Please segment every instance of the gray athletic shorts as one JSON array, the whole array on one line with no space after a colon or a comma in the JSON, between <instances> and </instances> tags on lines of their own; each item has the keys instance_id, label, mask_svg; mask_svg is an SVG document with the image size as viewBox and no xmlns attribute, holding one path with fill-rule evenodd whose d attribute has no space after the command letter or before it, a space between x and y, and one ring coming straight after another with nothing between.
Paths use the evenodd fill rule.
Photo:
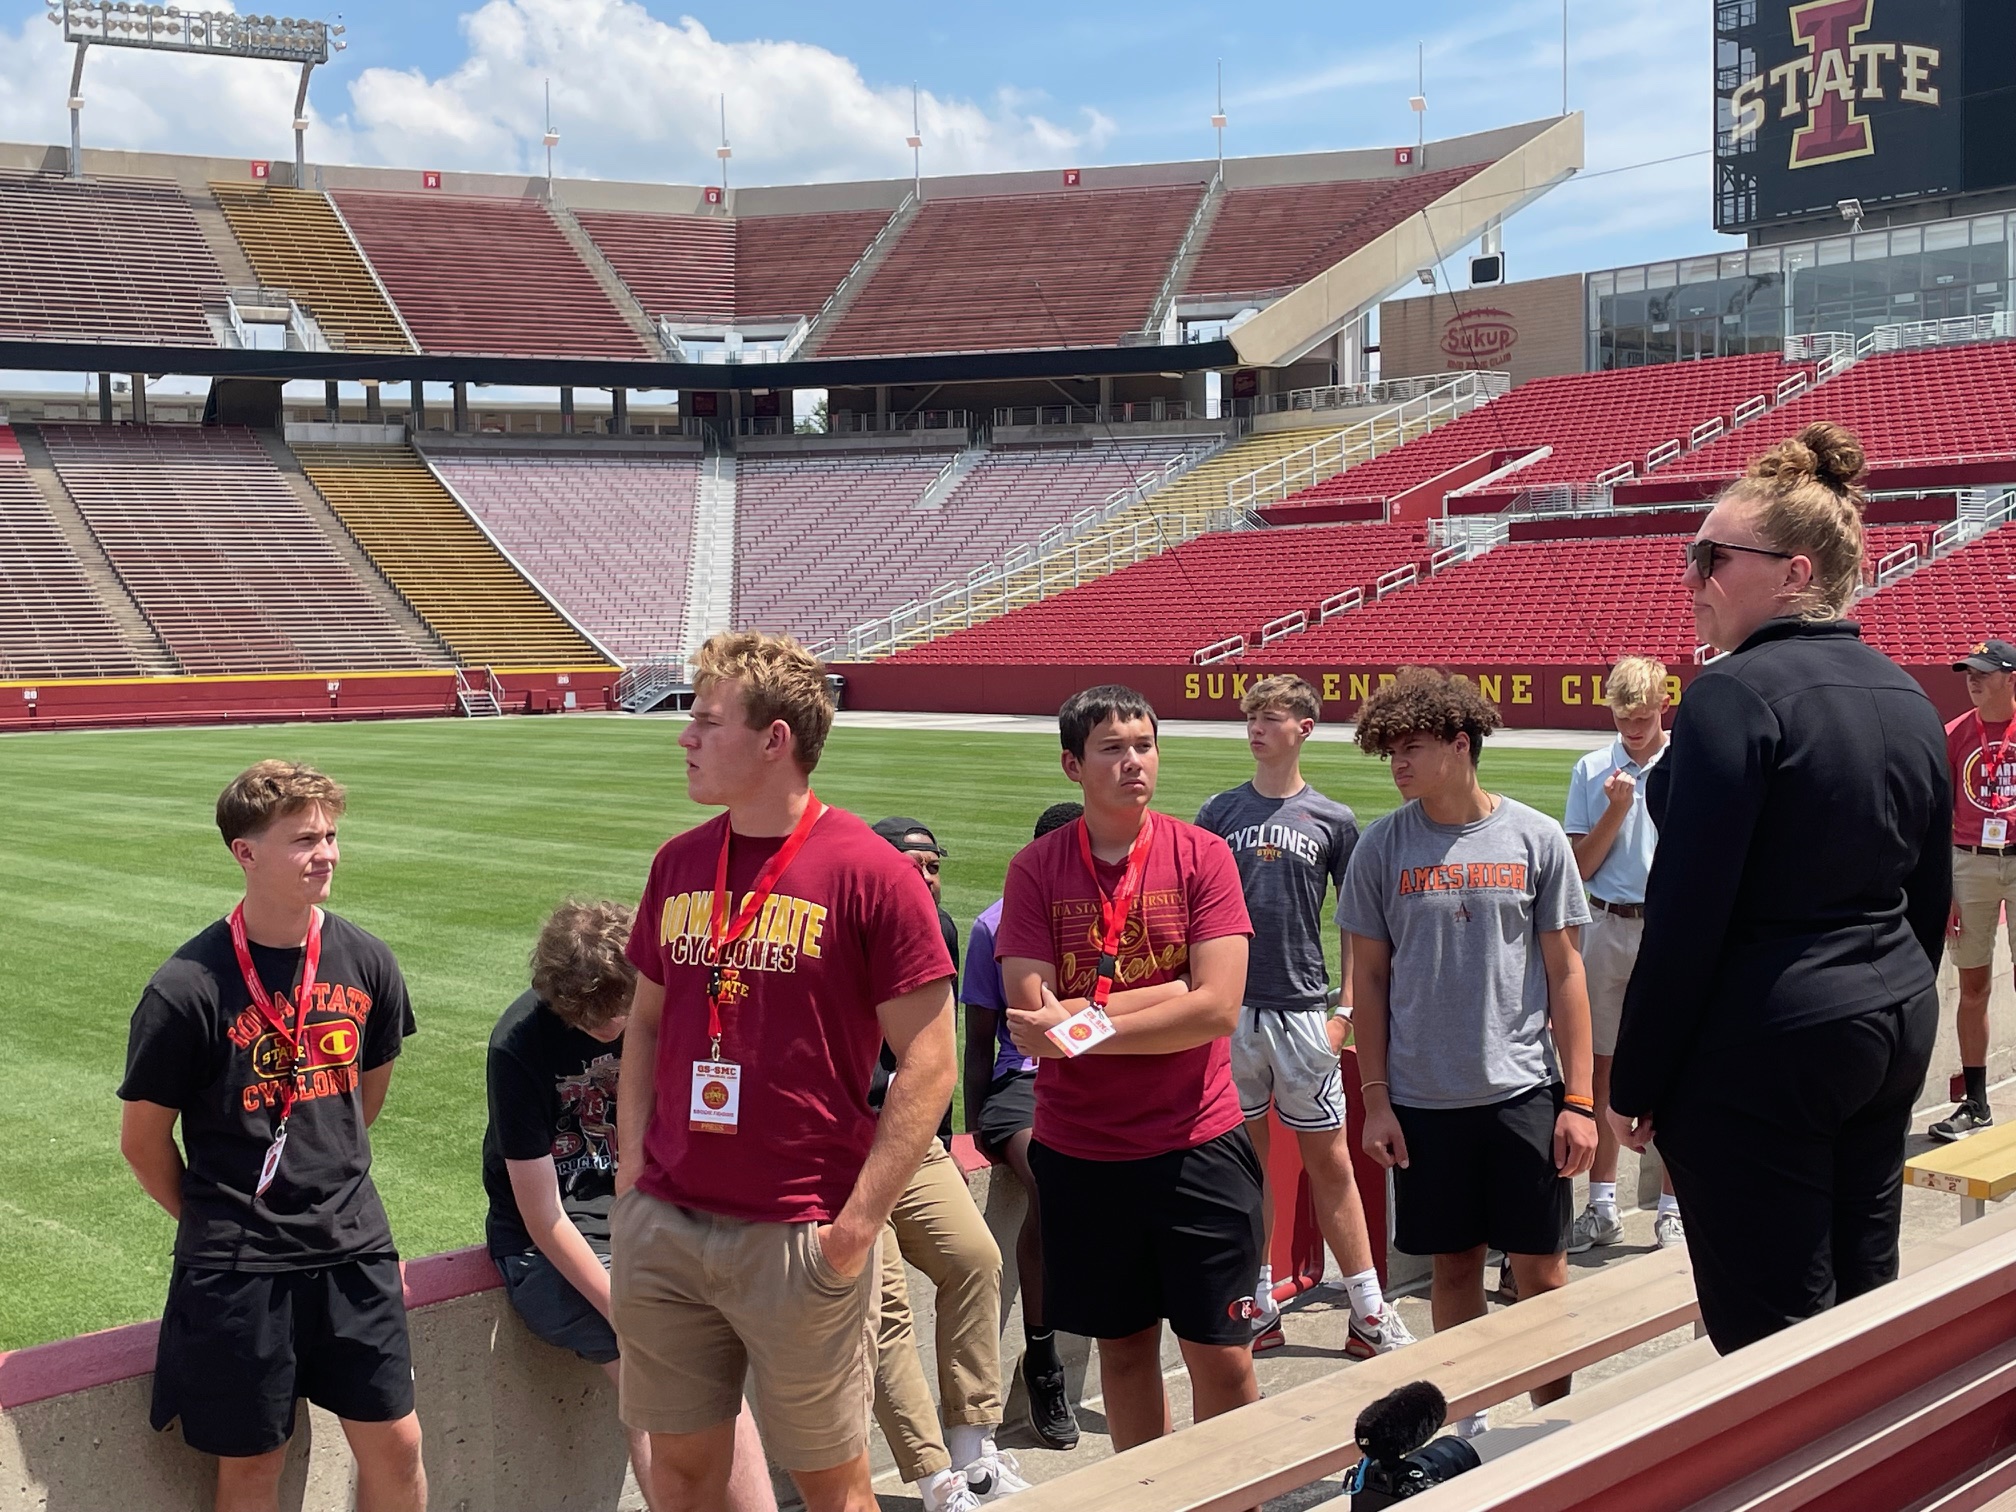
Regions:
<instances>
[{"instance_id":1,"label":"gray athletic shorts","mask_svg":"<svg viewBox=\"0 0 2016 1512\"><path fill-rule=\"evenodd\" d=\"M1282 1123L1295 1130L1336 1130L1345 1124L1345 1103L1337 1054L1332 1051L1326 1027L1328 1014L1320 1009L1286 1011L1243 1007L1230 1042L1231 1069L1243 1116L1249 1119L1263 1117L1272 1102Z\"/></svg>"}]
</instances>

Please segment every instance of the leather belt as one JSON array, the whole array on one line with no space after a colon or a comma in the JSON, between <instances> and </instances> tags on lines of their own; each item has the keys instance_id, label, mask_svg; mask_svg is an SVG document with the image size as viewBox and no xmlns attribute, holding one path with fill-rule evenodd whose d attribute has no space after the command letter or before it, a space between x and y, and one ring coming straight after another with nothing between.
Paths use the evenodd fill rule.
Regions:
<instances>
[{"instance_id":1,"label":"leather belt","mask_svg":"<svg viewBox=\"0 0 2016 1512\"><path fill-rule=\"evenodd\" d=\"M1589 902L1595 908L1624 919L1642 919L1645 915L1644 905L1616 903L1590 895Z\"/></svg>"}]
</instances>

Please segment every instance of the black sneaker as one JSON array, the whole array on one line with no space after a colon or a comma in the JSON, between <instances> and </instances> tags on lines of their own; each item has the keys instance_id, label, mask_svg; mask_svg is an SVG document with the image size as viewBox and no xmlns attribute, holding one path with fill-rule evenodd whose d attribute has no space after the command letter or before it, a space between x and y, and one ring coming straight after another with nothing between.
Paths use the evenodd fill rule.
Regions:
<instances>
[{"instance_id":1,"label":"black sneaker","mask_svg":"<svg viewBox=\"0 0 2016 1512\"><path fill-rule=\"evenodd\" d=\"M1947 1142L1956 1141L1993 1124L1992 1112L1986 1104L1979 1104L1963 1099L1948 1118L1934 1123L1929 1127L1928 1132L1934 1138Z\"/></svg>"},{"instance_id":2,"label":"black sneaker","mask_svg":"<svg viewBox=\"0 0 2016 1512\"><path fill-rule=\"evenodd\" d=\"M1026 1354L1020 1368L1028 1396L1030 1425L1040 1442L1049 1449L1063 1451L1074 1449L1079 1442L1080 1430L1069 1397L1065 1372L1060 1368L1041 1374L1032 1371Z\"/></svg>"}]
</instances>

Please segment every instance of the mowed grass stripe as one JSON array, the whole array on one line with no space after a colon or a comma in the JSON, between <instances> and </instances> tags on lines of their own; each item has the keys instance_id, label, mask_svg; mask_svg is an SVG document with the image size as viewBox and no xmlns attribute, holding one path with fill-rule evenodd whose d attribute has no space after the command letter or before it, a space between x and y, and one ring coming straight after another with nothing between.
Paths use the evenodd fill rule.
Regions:
<instances>
[{"instance_id":1,"label":"mowed grass stripe","mask_svg":"<svg viewBox=\"0 0 2016 1512\"><path fill-rule=\"evenodd\" d=\"M118 1099L129 1016L148 975L176 947L226 910L238 894L237 875L210 821L216 792L249 762L272 755L317 763L351 789L333 907L390 942L407 972L421 1032L407 1046L374 1136L376 1172L402 1252L414 1256L480 1242L484 1046L497 1014L523 987L531 939L546 912L565 895L637 897L656 845L706 815L685 800L675 720L515 719L36 735L0 740L0 919L0 1294L0 1350L156 1315L165 1289L172 1226L139 1191L117 1154ZM872 820L892 812L922 818L949 847L945 898L962 931L998 893L1007 863L1043 807L1077 793L1060 773L1055 740L1032 735L838 730L817 773L821 795ZM1245 779L1251 764L1240 741L1197 738L1167 742L1157 807L1188 819L1209 794ZM1369 821L1396 798L1383 765L1347 746L1310 746L1309 778ZM1486 783L1558 816L1574 752L1486 750Z\"/></svg>"}]
</instances>

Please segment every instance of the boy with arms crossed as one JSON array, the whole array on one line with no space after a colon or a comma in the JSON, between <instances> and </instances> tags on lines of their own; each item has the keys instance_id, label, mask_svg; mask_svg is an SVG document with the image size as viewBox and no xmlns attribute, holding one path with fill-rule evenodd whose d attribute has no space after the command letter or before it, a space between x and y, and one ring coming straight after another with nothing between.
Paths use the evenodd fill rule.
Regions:
<instances>
[{"instance_id":1,"label":"boy with arms crossed","mask_svg":"<svg viewBox=\"0 0 2016 1512\"><path fill-rule=\"evenodd\" d=\"M1367 828L1353 857L1338 906L1338 924L1352 935L1355 1033L1367 1113L1363 1137L1366 1152L1395 1171L1397 1248L1433 1257L1432 1318L1438 1332L1486 1313L1483 1277L1487 1246L1503 1249L1523 1299L1565 1285L1572 1178L1589 1168L1596 1144L1588 1004L1574 930L1590 917L1568 841L1552 818L1479 786L1476 764L1484 737L1499 724L1497 713L1468 682L1415 667L1371 695L1360 710L1357 743L1388 760L1404 805ZM1535 1390L1536 1405L1566 1394L1565 1378ZM1483 1414L1475 1414L1463 1431L1482 1431Z\"/></svg>"},{"instance_id":2,"label":"boy with arms crossed","mask_svg":"<svg viewBox=\"0 0 2016 1512\"><path fill-rule=\"evenodd\" d=\"M735 1460L735 1426L746 1373L765 1447L793 1476L809 1512L875 1512L866 1445L878 1298L877 1241L949 1101L955 1070L951 962L919 871L855 816L822 804L809 785L834 714L822 666L793 640L754 633L718 633L697 653L693 715L681 735L689 799L726 812L667 841L654 860L627 954L638 970L618 1100L619 1165L611 1219L613 1320L621 1348L620 1411L626 1424L651 1434L651 1474L663 1508L710 1512L724 1504ZM885 1039L898 1063L879 1119L867 1104L870 1075Z\"/></svg>"},{"instance_id":3,"label":"boy with arms crossed","mask_svg":"<svg viewBox=\"0 0 2016 1512\"><path fill-rule=\"evenodd\" d=\"M1159 1353L1161 1322L1170 1321L1191 1379L1196 1420L1258 1399L1250 1347L1251 1287L1261 1254L1260 1171L1232 1087L1226 1041L1243 995L1249 925L1232 856L1220 838L1150 810L1159 761L1154 711L1132 688L1105 685L1073 696L1059 712L1063 770L1083 791L1084 817L1028 846L1011 863L995 950L1002 963L1011 1035L1022 1053L1040 1058L1031 1163L1044 1213L1044 1315L1050 1326L1097 1339L1110 1433L1118 1451L1171 1431Z\"/></svg>"},{"instance_id":4,"label":"boy with arms crossed","mask_svg":"<svg viewBox=\"0 0 2016 1512\"><path fill-rule=\"evenodd\" d=\"M399 1262L384 1210L371 1180L368 1129L384 1104L395 1059L415 1026L399 966L384 943L324 908L337 863L345 790L312 767L268 759L242 772L217 799L216 824L246 882L243 901L176 952L153 976L133 1016L122 1098L121 1150L143 1188L177 1223L174 1264L159 1336L151 1420L158 1431L178 1417L190 1447L218 1456L218 1512L273 1512L298 1398L303 1395L338 1416L357 1462L357 1501L363 1512L421 1512L427 1496Z\"/></svg>"},{"instance_id":5,"label":"boy with arms crossed","mask_svg":"<svg viewBox=\"0 0 2016 1512\"><path fill-rule=\"evenodd\" d=\"M1281 675L1255 682L1240 702L1257 771L1252 780L1206 801L1197 824L1225 839L1234 854L1254 931L1243 1007L1230 1044L1232 1073L1246 1125L1265 1170L1270 1102L1296 1137L1322 1232L1339 1264L1352 1312L1345 1353L1363 1359L1415 1342L1397 1314L1385 1306L1352 1166L1338 1051L1327 1021L1329 983L1321 945L1322 905L1330 882L1342 883L1359 831L1352 810L1324 796L1303 779L1298 758L1320 715L1316 690L1299 676ZM1277 1317L1271 1268L1263 1263L1255 1293L1263 1327ZM1349 935L1342 937L1341 970L1350 981ZM1263 1207L1270 1244L1274 1217L1271 1200Z\"/></svg>"}]
</instances>

